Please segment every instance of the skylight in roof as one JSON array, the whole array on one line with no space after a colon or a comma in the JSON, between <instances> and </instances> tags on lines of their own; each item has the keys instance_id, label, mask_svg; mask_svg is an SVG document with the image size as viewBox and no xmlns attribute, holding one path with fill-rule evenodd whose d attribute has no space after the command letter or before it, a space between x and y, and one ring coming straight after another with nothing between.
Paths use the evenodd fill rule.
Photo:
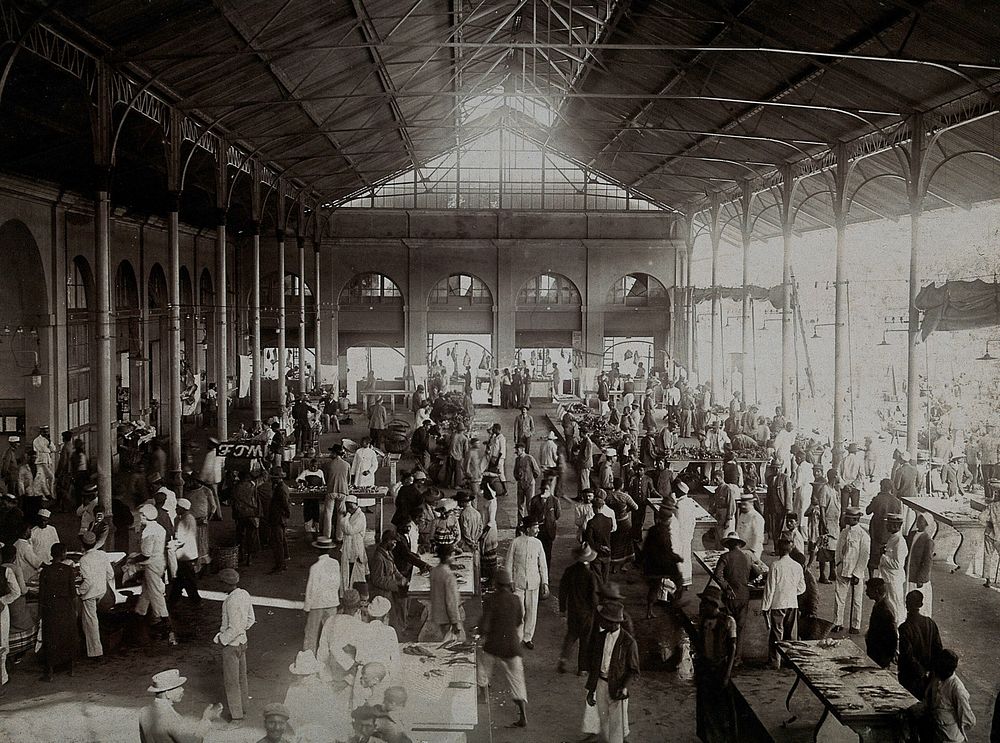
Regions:
<instances>
[{"instance_id":1,"label":"skylight in roof","mask_svg":"<svg viewBox=\"0 0 1000 743\"><path fill-rule=\"evenodd\" d=\"M506 127L501 127L464 142L461 146L428 161L418 169L411 169L393 176L371 190L357 193L339 206L348 208L503 209L606 210L652 211L661 207L601 174Z\"/></svg>"},{"instance_id":2,"label":"skylight in roof","mask_svg":"<svg viewBox=\"0 0 1000 743\"><path fill-rule=\"evenodd\" d=\"M461 118L463 123L467 124L496 112L502 112L506 109L519 112L527 116L540 126L547 129L554 123L556 116L551 106L544 99L517 94L513 95L506 94L503 86L499 86L486 93L468 97L461 103Z\"/></svg>"}]
</instances>

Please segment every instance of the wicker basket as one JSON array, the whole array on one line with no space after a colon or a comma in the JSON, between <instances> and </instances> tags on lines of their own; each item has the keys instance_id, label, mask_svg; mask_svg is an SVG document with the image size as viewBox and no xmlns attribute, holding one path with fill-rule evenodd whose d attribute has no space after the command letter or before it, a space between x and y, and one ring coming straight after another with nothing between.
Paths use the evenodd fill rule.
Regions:
<instances>
[{"instance_id":1,"label":"wicker basket","mask_svg":"<svg viewBox=\"0 0 1000 743\"><path fill-rule=\"evenodd\" d=\"M214 547L210 549L212 570L216 573L226 568L237 569L239 561L239 546L232 546L230 547Z\"/></svg>"}]
</instances>

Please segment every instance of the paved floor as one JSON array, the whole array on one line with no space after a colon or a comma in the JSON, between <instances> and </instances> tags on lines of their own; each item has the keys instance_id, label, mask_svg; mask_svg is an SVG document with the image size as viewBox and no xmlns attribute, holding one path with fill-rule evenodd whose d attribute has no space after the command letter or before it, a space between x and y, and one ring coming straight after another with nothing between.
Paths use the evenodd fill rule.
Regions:
<instances>
[{"instance_id":1,"label":"paved floor","mask_svg":"<svg viewBox=\"0 0 1000 743\"><path fill-rule=\"evenodd\" d=\"M11 668L11 681L0 700L0 741L52 741L113 743L137 740L136 710L149 701L144 690L152 673L175 666L190 679L180 711L193 715L223 697L220 656L210 641L218 627L219 603L206 600L199 609L181 606L174 615L182 643L174 649L162 641L143 647L126 644L98 665L81 660L72 678L59 674L51 684L40 683L38 665L31 656ZM481 730L469 742L520 743L578 741L585 697L582 678L555 673L563 629L554 597L541 604L535 651L525 651L529 702L529 728L523 731L507 727L517 714L507 692L497 689L488 708L480 705ZM950 575L941 564L934 567L935 613L946 645L956 648L963 658L959 671L970 691L979 723L970 740L988 741L992 706L1000 676L1000 643L996 643L1000 596L965 575ZM658 668L657 643L671 631L663 618L643 621L644 583L635 569L617 575L643 647L641 682L630 692L631 743L687 742L695 740L693 686ZM251 631L248 659L252 700L247 720L241 725L220 726L212 732L212 741L256 741L263 734L258 715L266 702L283 699L288 680L287 668L301 642L304 618L300 611L260 606L257 627ZM307 570L315 555L301 537L301 509L293 509L294 538L290 541L291 570L280 576L268 576L265 558L245 572L245 586L254 596L302 600ZM791 676L747 669L742 675L753 676L756 700L775 740L804 741L810 737L810 720L818 719L820 708L803 696L799 722L788 729L779 728L784 691L791 683ZM568 561L573 542L572 507L566 507L553 558L553 590ZM497 420L509 435L514 415L511 411L478 410L474 430L481 433ZM514 495L500 501L500 528L508 534L515 520ZM832 615L833 599L831 587L820 585L824 614ZM848 740L830 724L822 731L824 740ZM75 533L75 526L67 516L56 521L62 533ZM537 405L533 411L540 436L546 432L541 415L546 409ZM205 589L220 588L212 576L201 581ZM357 439L363 433L357 426L342 433ZM468 625L478 622L478 612L471 606ZM567 491L576 487L571 473L567 472ZM229 521L214 525L216 530L232 528ZM704 576L695 576L695 588L704 586ZM233 417L234 426L244 417L239 410Z\"/></svg>"}]
</instances>

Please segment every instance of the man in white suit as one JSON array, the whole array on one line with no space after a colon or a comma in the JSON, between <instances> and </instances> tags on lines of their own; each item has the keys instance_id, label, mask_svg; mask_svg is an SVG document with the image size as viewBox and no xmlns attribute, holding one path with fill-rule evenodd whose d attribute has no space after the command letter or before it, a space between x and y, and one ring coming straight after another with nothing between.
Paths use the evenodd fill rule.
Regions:
<instances>
[{"instance_id":1,"label":"man in white suit","mask_svg":"<svg viewBox=\"0 0 1000 743\"><path fill-rule=\"evenodd\" d=\"M533 649L533 636L536 624L539 593L548 594L548 569L541 541L537 538L538 522L530 517L523 520L519 536L515 537L510 546L506 555L505 566L512 576L513 592L521 601L524 613L522 642L526 648Z\"/></svg>"},{"instance_id":2,"label":"man in white suit","mask_svg":"<svg viewBox=\"0 0 1000 743\"><path fill-rule=\"evenodd\" d=\"M843 630L845 609L850 595L850 634L856 634L860 632L864 591L862 585L866 579L871 542L868 534L859 524L861 513L860 508L849 506L844 513L845 527L841 530L837 543L835 554L835 624L833 631Z\"/></svg>"}]
</instances>

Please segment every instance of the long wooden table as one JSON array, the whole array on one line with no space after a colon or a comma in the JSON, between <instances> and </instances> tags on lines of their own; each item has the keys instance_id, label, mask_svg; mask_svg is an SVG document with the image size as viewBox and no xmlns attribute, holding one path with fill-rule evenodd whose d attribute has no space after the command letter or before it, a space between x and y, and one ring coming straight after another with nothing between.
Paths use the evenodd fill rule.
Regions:
<instances>
[{"instance_id":1,"label":"long wooden table","mask_svg":"<svg viewBox=\"0 0 1000 743\"><path fill-rule=\"evenodd\" d=\"M768 626L762 610L763 589L759 587L751 587L749 610L740 645L741 651L740 659L753 663L762 663L768 660ZM695 561L709 576L708 583L715 582L714 574L720 558L726 550L695 550L693 554Z\"/></svg>"},{"instance_id":2,"label":"long wooden table","mask_svg":"<svg viewBox=\"0 0 1000 743\"><path fill-rule=\"evenodd\" d=\"M477 657L474 649L452 652L437 642L402 644L400 653L404 686L408 692L407 718L414 735L414 743L440 743L444 741L464 741L466 732L474 730L478 724L477 690L476 683ZM405 652L406 648L418 648L425 654L415 655Z\"/></svg>"},{"instance_id":3,"label":"long wooden table","mask_svg":"<svg viewBox=\"0 0 1000 743\"><path fill-rule=\"evenodd\" d=\"M777 650L795 671L796 679L786 699L786 708L790 709L791 699L799 683L803 681L823 705L824 710L814 730L814 742L828 716L832 714L836 720L856 733L861 743L903 743L907 729L907 710L918 702L899 682L891 671L880 668L850 639L844 638L839 640L805 641L786 641L777 643Z\"/></svg>"},{"instance_id":4,"label":"long wooden table","mask_svg":"<svg viewBox=\"0 0 1000 743\"><path fill-rule=\"evenodd\" d=\"M957 546L950 556L946 555L946 562L954 566L951 572L964 571L967 575L981 577L977 571L982 565L982 556L985 537L985 526L980 519L979 513L969 504L945 498L926 496L900 498L903 503L917 512L930 515L935 521L935 538L942 523L958 532L959 538Z\"/></svg>"}]
</instances>

